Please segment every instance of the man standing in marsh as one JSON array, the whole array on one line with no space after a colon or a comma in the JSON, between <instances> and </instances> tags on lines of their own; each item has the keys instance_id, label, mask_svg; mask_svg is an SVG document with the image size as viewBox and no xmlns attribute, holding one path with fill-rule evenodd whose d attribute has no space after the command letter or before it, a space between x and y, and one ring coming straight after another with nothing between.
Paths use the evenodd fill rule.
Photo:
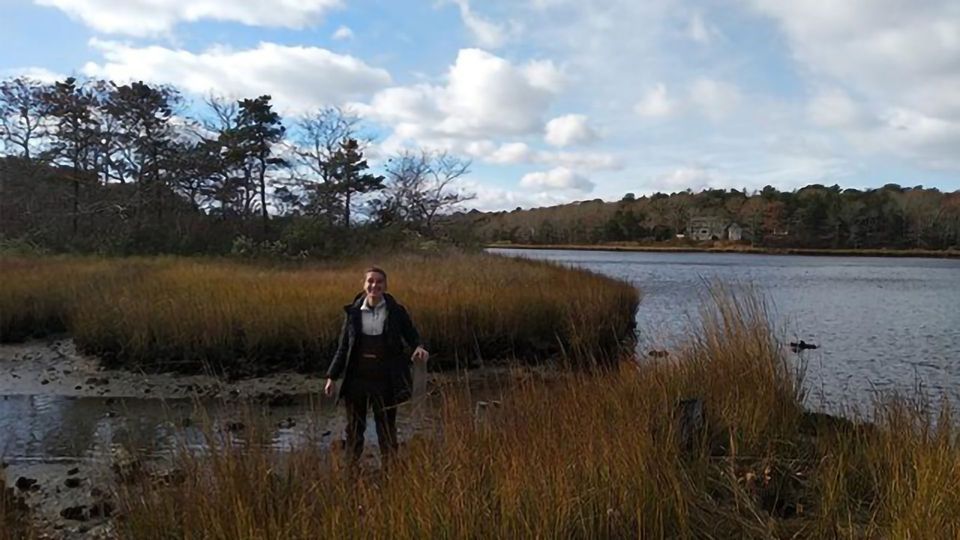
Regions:
<instances>
[{"instance_id":1,"label":"man standing in marsh","mask_svg":"<svg viewBox=\"0 0 960 540\"><path fill-rule=\"evenodd\" d=\"M382 268L370 267L364 273L363 292L357 296L352 304L344 306L345 316L338 347L326 374L325 395L332 396L334 391L334 380L344 377L338 397L344 401L347 413L346 444L352 460L356 462L362 454L368 409L372 408L381 455L388 458L395 453L397 447L396 406L410 399L412 391L411 360L425 362L429 355L420 342L420 337L406 309L387 293L387 274ZM415 350L410 358L406 357L404 344Z\"/></svg>"}]
</instances>

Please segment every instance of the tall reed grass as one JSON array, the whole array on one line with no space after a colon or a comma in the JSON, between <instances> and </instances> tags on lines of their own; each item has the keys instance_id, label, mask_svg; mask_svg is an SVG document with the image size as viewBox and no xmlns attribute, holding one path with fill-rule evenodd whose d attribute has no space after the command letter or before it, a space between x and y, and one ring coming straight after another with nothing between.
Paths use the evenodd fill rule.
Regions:
<instances>
[{"instance_id":1,"label":"tall reed grass","mask_svg":"<svg viewBox=\"0 0 960 540\"><path fill-rule=\"evenodd\" d=\"M180 454L184 482L173 486L132 486L121 498L125 519L118 524L124 538L286 539L333 538L956 538L960 531L960 457L956 430L947 413L936 421L900 400L880 405L872 425L807 413L802 408L802 374L788 361L767 322L762 301L720 293L685 347L668 361L642 364L628 361L603 374L566 373L549 385L521 378L499 406L478 417L471 401L461 393L446 395L436 436L409 440L395 465L382 474L351 475L338 454L310 445L286 454L251 448L217 447L208 455ZM686 398L703 399L706 421L687 443L676 416L677 403Z\"/></svg>"},{"instance_id":2,"label":"tall reed grass","mask_svg":"<svg viewBox=\"0 0 960 540\"><path fill-rule=\"evenodd\" d=\"M13 487L7 485L4 471L0 468L0 540L22 540L36 538L36 532L28 522L26 512L21 500L17 497Z\"/></svg>"},{"instance_id":3,"label":"tall reed grass","mask_svg":"<svg viewBox=\"0 0 960 540\"><path fill-rule=\"evenodd\" d=\"M102 356L108 363L147 369L195 370L207 367L242 372L298 367L323 367L332 355L343 316L342 308L360 289L366 260L333 266L272 267L224 261L168 258L142 259L21 258L0 260L0 340L10 341L62 330L70 331L80 350ZM451 363L541 357L562 353L569 360L586 362L617 357L624 338L630 336L639 294L629 285L595 274L551 264L492 256L462 254L444 257L391 257L377 263L389 271L389 290L407 306L436 359Z\"/></svg>"}]
</instances>

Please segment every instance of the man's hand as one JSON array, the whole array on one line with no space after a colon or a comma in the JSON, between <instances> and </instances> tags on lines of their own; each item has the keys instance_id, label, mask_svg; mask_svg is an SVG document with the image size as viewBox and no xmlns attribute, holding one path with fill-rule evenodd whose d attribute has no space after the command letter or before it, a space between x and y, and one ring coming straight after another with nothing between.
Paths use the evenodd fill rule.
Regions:
<instances>
[{"instance_id":1,"label":"man's hand","mask_svg":"<svg viewBox=\"0 0 960 540\"><path fill-rule=\"evenodd\" d=\"M326 383L323 390L323 394L328 397L332 396L334 392L334 387L335 385L333 379L327 378Z\"/></svg>"},{"instance_id":2,"label":"man's hand","mask_svg":"<svg viewBox=\"0 0 960 540\"><path fill-rule=\"evenodd\" d=\"M411 357L412 361L419 361L426 362L429 357L429 353L422 346L418 346L414 351Z\"/></svg>"}]
</instances>

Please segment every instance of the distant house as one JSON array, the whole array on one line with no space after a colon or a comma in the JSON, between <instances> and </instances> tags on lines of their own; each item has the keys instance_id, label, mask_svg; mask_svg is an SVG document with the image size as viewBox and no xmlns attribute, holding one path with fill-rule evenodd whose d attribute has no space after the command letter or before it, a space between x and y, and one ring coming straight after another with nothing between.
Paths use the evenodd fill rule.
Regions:
<instances>
[{"instance_id":1,"label":"distant house","mask_svg":"<svg viewBox=\"0 0 960 540\"><path fill-rule=\"evenodd\" d=\"M743 238L743 228L737 223L715 216L703 216L691 218L687 225L686 236L693 240L698 241L725 240L738 241Z\"/></svg>"},{"instance_id":2,"label":"distant house","mask_svg":"<svg viewBox=\"0 0 960 540\"><path fill-rule=\"evenodd\" d=\"M728 225L726 230L727 234L727 240L734 241L738 241L742 240L743 234L743 229L737 222L733 222Z\"/></svg>"}]
</instances>

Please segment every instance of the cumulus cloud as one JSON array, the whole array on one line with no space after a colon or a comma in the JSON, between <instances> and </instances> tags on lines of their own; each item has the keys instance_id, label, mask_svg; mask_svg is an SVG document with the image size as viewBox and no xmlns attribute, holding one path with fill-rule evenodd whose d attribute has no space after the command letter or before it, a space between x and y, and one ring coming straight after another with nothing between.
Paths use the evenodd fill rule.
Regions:
<instances>
[{"instance_id":1,"label":"cumulus cloud","mask_svg":"<svg viewBox=\"0 0 960 540\"><path fill-rule=\"evenodd\" d=\"M358 105L358 109L365 117L394 126L396 136L424 139L448 137L474 139L508 135L528 134L542 130L544 115L559 89L558 82L562 77L558 69L549 62L532 62L522 66L516 66L504 59L480 49L462 49L448 72L446 85L420 84L386 89L377 93L368 105Z\"/></svg>"},{"instance_id":2,"label":"cumulus cloud","mask_svg":"<svg viewBox=\"0 0 960 540\"><path fill-rule=\"evenodd\" d=\"M477 14L472 10L468 0L451 0L458 6L463 23L471 33L477 45L485 48L489 48L493 49L501 47L506 41L508 36L508 32L505 26L501 24L497 24Z\"/></svg>"},{"instance_id":3,"label":"cumulus cloud","mask_svg":"<svg viewBox=\"0 0 960 540\"><path fill-rule=\"evenodd\" d=\"M595 184L585 177L565 167L557 167L548 171L534 172L524 175L520 181L520 185L525 188L538 190L553 191L576 191L584 193L588 193L594 189Z\"/></svg>"},{"instance_id":4,"label":"cumulus cloud","mask_svg":"<svg viewBox=\"0 0 960 540\"><path fill-rule=\"evenodd\" d=\"M354 38L354 33L349 27L341 25L342 26L338 27L332 35L331 38L335 40L348 40Z\"/></svg>"},{"instance_id":5,"label":"cumulus cloud","mask_svg":"<svg viewBox=\"0 0 960 540\"><path fill-rule=\"evenodd\" d=\"M690 101L698 106L704 115L713 120L721 120L733 112L739 104L741 99L739 90L732 84L708 78L699 78L693 82L690 88Z\"/></svg>"},{"instance_id":6,"label":"cumulus cloud","mask_svg":"<svg viewBox=\"0 0 960 540\"><path fill-rule=\"evenodd\" d=\"M215 93L246 98L270 93L281 110L288 112L302 112L322 105L337 104L367 96L391 83L390 74L383 69L372 67L352 56L337 54L323 48L286 46L270 43L261 43L256 48L236 51L225 48L213 48L201 53L155 46L135 47L115 42L93 39L91 45L103 52L104 62L90 62L82 69L86 75L119 81L140 80L150 82L175 84L180 89L199 94Z\"/></svg>"},{"instance_id":7,"label":"cumulus cloud","mask_svg":"<svg viewBox=\"0 0 960 540\"><path fill-rule=\"evenodd\" d=\"M660 175L656 178L656 185L664 191L681 191L689 188L695 191L723 187L725 183L717 171L699 166L683 166L664 173Z\"/></svg>"},{"instance_id":8,"label":"cumulus cloud","mask_svg":"<svg viewBox=\"0 0 960 540\"><path fill-rule=\"evenodd\" d=\"M687 30L687 34L690 39L698 43L705 45L710 43L719 35L719 31L713 26L706 22L700 12L695 12L690 18Z\"/></svg>"},{"instance_id":9,"label":"cumulus cloud","mask_svg":"<svg viewBox=\"0 0 960 540\"><path fill-rule=\"evenodd\" d=\"M16 68L0 70L0 78L14 77L23 77L44 83L51 83L64 80L67 76L57 72L52 71L46 68L33 66L35 67Z\"/></svg>"},{"instance_id":10,"label":"cumulus cloud","mask_svg":"<svg viewBox=\"0 0 960 540\"><path fill-rule=\"evenodd\" d=\"M861 105L854 101L847 93L837 89L829 89L818 92L809 103L807 108L809 116L812 122L819 126L832 128L863 127L867 120L867 116Z\"/></svg>"},{"instance_id":11,"label":"cumulus cloud","mask_svg":"<svg viewBox=\"0 0 960 540\"><path fill-rule=\"evenodd\" d=\"M552 119L546 124L545 133L545 139L548 144L559 147L590 143L597 140L598 136L595 130L588 124L586 116L581 114L569 114Z\"/></svg>"},{"instance_id":12,"label":"cumulus cloud","mask_svg":"<svg viewBox=\"0 0 960 540\"><path fill-rule=\"evenodd\" d=\"M100 32L138 36L158 35L168 32L179 22L193 22L204 19L237 22L253 26L303 28L316 23L327 12L342 5L341 0L306 0L274 2L266 2L258 0L34 0L37 4L56 8L81 21L88 26Z\"/></svg>"},{"instance_id":13,"label":"cumulus cloud","mask_svg":"<svg viewBox=\"0 0 960 540\"><path fill-rule=\"evenodd\" d=\"M548 206L568 202L568 197L552 192L542 192L532 193L525 191L516 191L492 186L489 182L485 182L474 180L466 180L463 184L466 191L475 194L474 198L462 204L465 209L476 209L482 211L490 211L511 210L518 207L527 208L542 206Z\"/></svg>"},{"instance_id":14,"label":"cumulus cloud","mask_svg":"<svg viewBox=\"0 0 960 540\"><path fill-rule=\"evenodd\" d=\"M478 155L489 162L497 164L512 164L528 162L534 158L535 153L526 143L518 142L505 143L496 148Z\"/></svg>"},{"instance_id":15,"label":"cumulus cloud","mask_svg":"<svg viewBox=\"0 0 960 540\"><path fill-rule=\"evenodd\" d=\"M634 105L634 112L643 117L656 118L670 116L677 108L675 101L668 96L666 86L662 83L658 83L656 86L649 90L643 98Z\"/></svg>"},{"instance_id":16,"label":"cumulus cloud","mask_svg":"<svg viewBox=\"0 0 960 540\"><path fill-rule=\"evenodd\" d=\"M781 2L774 0L752 0L750 4L777 22L783 30L793 54L816 81L836 80L865 98L862 107L869 107L868 114L881 119L868 129L856 124L844 126L846 135L858 142L868 141L875 151L892 151L927 165L944 163L943 147L957 147L956 133L960 128L960 11L953 0L933 0L918 3L906 0L827 2ZM829 105L847 107L835 96L825 102L817 95L811 103L811 109ZM955 169L960 160L952 159Z\"/></svg>"}]
</instances>

